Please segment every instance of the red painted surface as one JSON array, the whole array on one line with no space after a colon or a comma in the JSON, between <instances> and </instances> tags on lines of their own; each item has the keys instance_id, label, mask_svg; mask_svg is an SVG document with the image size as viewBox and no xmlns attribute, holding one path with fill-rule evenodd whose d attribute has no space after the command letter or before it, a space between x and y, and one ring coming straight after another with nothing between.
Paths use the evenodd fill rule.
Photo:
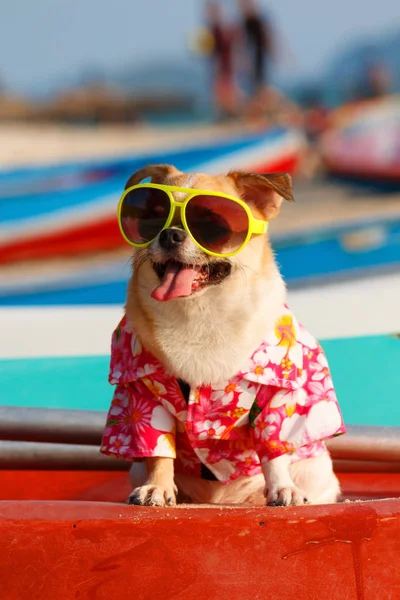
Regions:
<instances>
[{"instance_id":1,"label":"red painted surface","mask_svg":"<svg viewBox=\"0 0 400 600\"><path fill-rule=\"evenodd\" d=\"M400 598L400 572L397 564L400 553L400 500L388 500L314 507L280 508L260 508L184 507L173 509L140 508L108 503L74 502L0 502L0 545L3 550L0 565L0 586L5 600L28 600L117 599L133 597L137 600L208 600L212 599L269 600L375 600Z\"/></svg>"},{"instance_id":2,"label":"red painted surface","mask_svg":"<svg viewBox=\"0 0 400 600\"><path fill-rule=\"evenodd\" d=\"M128 472L104 471L45 471L0 470L0 500L68 500L75 501L124 502L131 491L129 481Z\"/></svg>"},{"instance_id":3,"label":"red painted surface","mask_svg":"<svg viewBox=\"0 0 400 600\"><path fill-rule=\"evenodd\" d=\"M121 599L133 595L135 600L180 599L206 600L224 598L253 599L318 600L373 600L400 597L400 572L397 565L400 554L400 500L374 501L313 507L281 508L261 508L183 507L164 509L129 507L123 504L130 490L127 472L15 471L0 471L0 546L3 550L0 565L0 581L1 597L7 600ZM400 474L342 473L340 477L344 491L349 497L400 496Z\"/></svg>"},{"instance_id":4,"label":"red painted surface","mask_svg":"<svg viewBox=\"0 0 400 600\"><path fill-rule=\"evenodd\" d=\"M368 165L367 167L348 165L343 161L331 159L327 157L325 159L325 166L330 173L340 176L350 176L362 180L375 180L380 181L383 183L400 183L400 165L396 165L392 167L381 167L374 165Z\"/></svg>"},{"instance_id":5,"label":"red painted surface","mask_svg":"<svg viewBox=\"0 0 400 600\"><path fill-rule=\"evenodd\" d=\"M60 256L71 256L80 254L111 250L126 245L119 230L116 214L91 224L86 222L82 225L70 227L66 224L62 231L54 233L40 234L31 239L27 238L17 241L6 243L1 246L0 259L0 264L22 260L39 259Z\"/></svg>"},{"instance_id":6,"label":"red painted surface","mask_svg":"<svg viewBox=\"0 0 400 600\"><path fill-rule=\"evenodd\" d=\"M123 471L66 471L0 470L0 500L58 500L81 501L114 502L124 502L129 495L130 489L128 473ZM345 496L352 499L361 498L396 498L400 496L400 473L337 473Z\"/></svg>"},{"instance_id":7,"label":"red painted surface","mask_svg":"<svg viewBox=\"0 0 400 600\"><path fill-rule=\"evenodd\" d=\"M374 499L393 498L400 498L400 473L393 472L383 473L370 473L366 472L360 473L355 473L348 472L344 473L337 473L344 496L350 499L370 498Z\"/></svg>"},{"instance_id":8,"label":"red painted surface","mask_svg":"<svg viewBox=\"0 0 400 600\"><path fill-rule=\"evenodd\" d=\"M259 164L250 170L257 173L278 172L287 172L293 175L295 174L299 166L301 160L301 156L299 152L289 155L285 157L281 157L274 160L271 160L267 163L263 163Z\"/></svg>"}]
</instances>

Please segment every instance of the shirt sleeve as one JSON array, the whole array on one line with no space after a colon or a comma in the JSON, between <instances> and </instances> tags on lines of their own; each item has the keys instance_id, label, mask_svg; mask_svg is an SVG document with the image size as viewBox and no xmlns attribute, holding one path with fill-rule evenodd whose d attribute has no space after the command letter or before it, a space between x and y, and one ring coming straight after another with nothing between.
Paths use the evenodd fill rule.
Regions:
<instances>
[{"instance_id":1,"label":"shirt sleeve","mask_svg":"<svg viewBox=\"0 0 400 600\"><path fill-rule=\"evenodd\" d=\"M107 419L106 427L104 432L100 451L104 454L131 461L137 458L150 457L167 457L176 458L175 443L175 420L165 407L154 399L153 395L143 382L139 379L126 384L117 384Z\"/></svg>"},{"instance_id":2,"label":"shirt sleeve","mask_svg":"<svg viewBox=\"0 0 400 600\"><path fill-rule=\"evenodd\" d=\"M340 435L346 432L326 360L321 349L317 348L308 358L305 362L305 369L300 378L292 387L284 388L269 386L261 386L251 413L251 424L256 451L262 463L273 459L287 453L291 454L300 449L317 444L326 439Z\"/></svg>"}]
</instances>

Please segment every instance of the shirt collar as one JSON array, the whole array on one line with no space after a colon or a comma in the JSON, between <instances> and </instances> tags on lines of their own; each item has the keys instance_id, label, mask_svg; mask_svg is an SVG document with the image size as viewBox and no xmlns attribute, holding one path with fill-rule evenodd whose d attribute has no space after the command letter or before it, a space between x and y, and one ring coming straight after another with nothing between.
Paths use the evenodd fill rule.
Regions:
<instances>
[{"instance_id":1,"label":"shirt collar","mask_svg":"<svg viewBox=\"0 0 400 600\"><path fill-rule=\"evenodd\" d=\"M273 329L262 341L259 346L236 376L251 382L291 389L298 388L303 370L303 356L311 348L317 348L317 343L297 321L289 309L284 307L280 316L277 320ZM111 365L109 379L110 383L125 383L146 377L161 371L165 374L165 370L157 359L143 348L137 336L132 330L125 316L113 334Z\"/></svg>"}]
</instances>

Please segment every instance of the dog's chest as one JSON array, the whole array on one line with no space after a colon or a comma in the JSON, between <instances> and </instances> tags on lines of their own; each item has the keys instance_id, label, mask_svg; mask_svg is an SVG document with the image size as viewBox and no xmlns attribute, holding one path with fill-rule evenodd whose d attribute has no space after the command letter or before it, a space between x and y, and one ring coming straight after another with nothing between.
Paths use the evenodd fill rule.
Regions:
<instances>
[{"instance_id":1,"label":"dog's chest","mask_svg":"<svg viewBox=\"0 0 400 600\"><path fill-rule=\"evenodd\" d=\"M157 338L158 345L162 353L162 362L169 372L179 379L188 382L191 387L197 387L208 384L214 384L231 379L243 366L257 347L259 342L257 338L258 332L250 331L244 331L236 327L236 323L223 324L215 322L203 321L189 325L182 323L159 328Z\"/></svg>"}]
</instances>

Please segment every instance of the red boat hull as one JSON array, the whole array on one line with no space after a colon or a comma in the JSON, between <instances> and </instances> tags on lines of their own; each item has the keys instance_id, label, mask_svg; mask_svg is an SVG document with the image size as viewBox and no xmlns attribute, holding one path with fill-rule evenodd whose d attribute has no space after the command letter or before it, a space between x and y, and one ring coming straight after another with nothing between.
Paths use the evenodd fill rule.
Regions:
<instances>
[{"instance_id":1,"label":"red boat hull","mask_svg":"<svg viewBox=\"0 0 400 600\"><path fill-rule=\"evenodd\" d=\"M118 503L126 498L129 488L127 472L1 471L0 476L0 544L3 549L0 571L1 596L8 600L120 599L133 595L135 600L182 599L209 600L230 597L244 600L284 598L288 600L324 599L325 600L397 598L400 590L400 576L397 559L400 555L400 500L380 500L332 505L283 508L265 508L181 507L169 509L131 507ZM400 490L400 474L347 474L340 475L345 491L358 496L398 495ZM32 498L48 501L26 501Z\"/></svg>"},{"instance_id":2,"label":"red boat hull","mask_svg":"<svg viewBox=\"0 0 400 600\"><path fill-rule=\"evenodd\" d=\"M400 554L400 501L390 500L316 507L247 509L197 508L157 509L93 503L26 503L4 502L1 506L0 544L4 550L0 567L1 595L8 600L70 600L74 598L118 600L133 595L136 600L153 600L169 598L206 600L230 597L245 600L283 598L290 600L322 598L326 600L396 598L400 587L397 559Z\"/></svg>"},{"instance_id":3,"label":"red boat hull","mask_svg":"<svg viewBox=\"0 0 400 600\"><path fill-rule=\"evenodd\" d=\"M390 96L382 99L368 101L342 106L330 116L332 128L322 137L321 149L327 171L332 175L358 182L396 190L400 187L400 162L398 145L399 129L400 103L399 96Z\"/></svg>"},{"instance_id":4,"label":"red boat hull","mask_svg":"<svg viewBox=\"0 0 400 600\"><path fill-rule=\"evenodd\" d=\"M40 470L7 470L0 470L0 501L69 501L124 502L131 491L127 471L88 471L62 470L58 471ZM337 474L345 497L351 499L360 499L395 498L400 497L400 473L393 472L369 473L342 472Z\"/></svg>"}]
</instances>

